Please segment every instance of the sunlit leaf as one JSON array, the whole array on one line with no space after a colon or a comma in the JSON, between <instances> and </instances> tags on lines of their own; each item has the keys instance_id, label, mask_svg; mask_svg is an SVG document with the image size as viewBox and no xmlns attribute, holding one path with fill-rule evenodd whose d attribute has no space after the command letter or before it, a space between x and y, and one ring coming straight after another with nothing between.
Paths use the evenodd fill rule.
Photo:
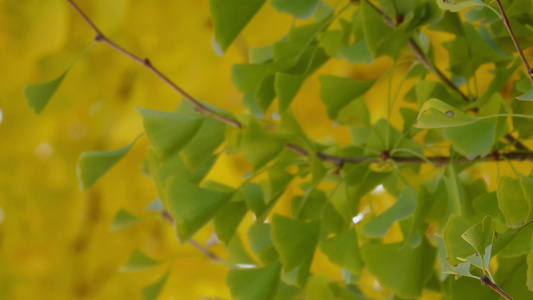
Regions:
<instances>
[{"instance_id":1,"label":"sunlit leaf","mask_svg":"<svg viewBox=\"0 0 533 300\"><path fill-rule=\"evenodd\" d=\"M119 270L121 272L134 272L143 270L154 267L162 263L158 261L151 258L147 256L143 253L139 251L137 251L132 254L128 260Z\"/></svg>"},{"instance_id":2,"label":"sunlit leaf","mask_svg":"<svg viewBox=\"0 0 533 300\"><path fill-rule=\"evenodd\" d=\"M165 159L172 154L181 150L195 135L201 126L204 119L204 117L198 114L186 114L144 109L137 109L143 118L143 122L147 137L161 159Z\"/></svg>"},{"instance_id":3,"label":"sunlit leaf","mask_svg":"<svg viewBox=\"0 0 533 300\"><path fill-rule=\"evenodd\" d=\"M223 51L225 51L253 17L265 2L265 0L250 0L246 1L240 0L210 0L209 3L210 12L213 20L215 33L215 39Z\"/></svg>"},{"instance_id":4,"label":"sunlit leaf","mask_svg":"<svg viewBox=\"0 0 533 300\"><path fill-rule=\"evenodd\" d=\"M279 253L282 264L286 273L291 271L296 268L299 268L297 281L299 286L304 286L308 276L311 263L318 241L318 237L320 230L320 222L305 222L289 218L275 214L272 220L272 240Z\"/></svg>"},{"instance_id":5,"label":"sunlit leaf","mask_svg":"<svg viewBox=\"0 0 533 300\"><path fill-rule=\"evenodd\" d=\"M29 85L25 86L24 91L24 95L28 102L28 106L32 107L36 114L40 114L58 88L62 82L67 73L70 68L69 68L57 78L48 82L40 84Z\"/></svg>"},{"instance_id":6,"label":"sunlit leaf","mask_svg":"<svg viewBox=\"0 0 533 300\"><path fill-rule=\"evenodd\" d=\"M115 216L110 227L110 231L115 231L124 228L128 227L135 224L140 221L139 220L139 219L131 214L127 211L123 209L121 209Z\"/></svg>"},{"instance_id":7,"label":"sunlit leaf","mask_svg":"<svg viewBox=\"0 0 533 300\"><path fill-rule=\"evenodd\" d=\"M417 121L414 126L420 128L442 128L467 125L478 121L477 118L470 116L438 99L432 98L424 103L420 110Z\"/></svg>"},{"instance_id":8,"label":"sunlit leaf","mask_svg":"<svg viewBox=\"0 0 533 300\"><path fill-rule=\"evenodd\" d=\"M198 230L210 220L230 199L233 194L214 191L201 188L185 180L173 177L168 181L168 208L170 213L174 219L176 229L179 240L183 242L188 240Z\"/></svg>"},{"instance_id":9,"label":"sunlit leaf","mask_svg":"<svg viewBox=\"0 0 533 300\"><path fill-rule=\"evenodd\" d=\"M156 300L164 287L167 280L170 274L170 272L166 272L160 279L153 283L148 286L144 287L141 292L141 293L143 300Z\"/></svg>"},{"instance_id":10,"label":"sunlit leaf","mask_svg":"<svg viewBox=\"0 0 533 300\"><path fill-rule=\"evenodd\" d=\"M77 167L77 171L80 187L84 191L88 189L103 175L127 154L135 141L123 148L112 151L90 151L82 153L79 158Z\"/></svg>"},{"instance_id":11,"label":"sunlit leaf","mask_svg":"<svg viewBox=\"0 0 533 300\"><path fill-rule=\"evenodd\" d=\"M237 269L229 271L226 278L226 282L231 292L233 299L238 300L269 300L274 299L278 289L280 280L281 265L278 261L262 268L246 269Z\"/></svg>"}]
</instances>

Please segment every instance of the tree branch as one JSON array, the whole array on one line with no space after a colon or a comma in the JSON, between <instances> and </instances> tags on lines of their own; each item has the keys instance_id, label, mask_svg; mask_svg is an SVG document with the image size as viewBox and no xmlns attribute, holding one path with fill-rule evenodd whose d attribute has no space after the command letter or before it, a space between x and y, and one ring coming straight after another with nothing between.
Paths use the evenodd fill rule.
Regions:
<instances>
[{"instance_id":1,"label":"tree branch","mask_svg":"<svg viewBox=\"0 0 533 300\"><path fill-rule=\"evenodd\" d=\"M347 157L330 155L319 152L316 153L316 156L323 161L332 163L337 166L341 166L346 163L356 164L363 163L376 163L383 162L387 160L391 160L397 163L416 164L426 163L429 161L438 166L446 165L452 162L457 163L484 162L508 160L521 161L527 160L529 161L533 161L533 154L532 150L527 152L514 152L502 153L494 152L490 155L483 157L479 157L471 160L463 156L455 158L447 156L433 156L422 158L416 157L391 156L384 159L377 156ZM287 144L286 149L303 156L309 156L309 152L306 150L292 144Z\"/></svg>"},{"instance_id":2,"label":"tree branch","mask_svg":"<svg viewBox=\"0 0 533 300\"><path fill-rule=\"evenodd\" d=\"M66 0L91 28L96 33L95 40L104 43L148 69L186 99L192 103L197 111L208 115L212 115L217 119L231 126L241 129L243 125L236 120L219 114L205 106L182 89L165 75L152 65L148 59L143 59L124 49L106 37L102 32L72 0ZM398 163L408 163L419 164L426 163L428 160L437 165L444 165L449 164L452 158L443 156L429 157L425 160L418 157L387 157L386 159L377 157L346 157L336 156L318 152L316 154L319 159L326 162L330 162L340 167L346 163L358 164L359 163L372 163L381 162L390 159ZM429 70L433 72L449 86L460 93L464 99L469 99L462 92L433 65L432 65L412 38L408 42L418 58ZM513 152L509 153L496 154L497 160L493 156L475 159L478 161L496 161L505 157L510 160L529 160L533 161L533 152ZM290 143L285 146L286 149L303 156L309 156L308 150ZM365 0L383 17L385 22L392 27L398 26L377 7L369 1ZM506 137L510 142L514 141L516 148L520 150L526 150L526 148L512 136ZM455 163L466 163L471 161L464 157L459 157L454 160Z\"/></svg>"},{"instance_id":3,"label":"tree branch","mask_svg":"<svg viewBox=\"0 0 533 300\"><path fill-rule=\"evenodd\" d=\"M491 281L488 277L484 276L480 277L481 284L484 285L488 286L491 288L507 300L513 300L510 296L503 291L499 286Z\"/></svg>"},{"instance_id":4,"label":"tree branch","mask_svg":"<svg viewBox=\"0 0 533 300\"><path fill-rule=\"evenodd\" d=\"M191 102L197 111L209 115L213 115L213 117L229 125L240 129L243 126L239 122L226 116L220 115L205 106L182 89L157 69L151 63L147 58L143 59L126 50L106 37L102 32L87 16L72 0L66 0L84 20L93 30L96 33L95 40L104 43L143 66L152 72L163 81L186 99Z\"/></svg>"},{"instance_id":5,"label":"tree branch","mask_svg":"<svg viewBox=\"0 0 533 300\"><path fill-rule=\"evenodd\" d=\"M529 65L517 40L515 35L514 35L513 31L500 0L496 0L496 2L502 15L502 20L509 33L510 36L521 59L523 63L529 78L533 86L533 70Z\"/></svg>"}]
</instances>

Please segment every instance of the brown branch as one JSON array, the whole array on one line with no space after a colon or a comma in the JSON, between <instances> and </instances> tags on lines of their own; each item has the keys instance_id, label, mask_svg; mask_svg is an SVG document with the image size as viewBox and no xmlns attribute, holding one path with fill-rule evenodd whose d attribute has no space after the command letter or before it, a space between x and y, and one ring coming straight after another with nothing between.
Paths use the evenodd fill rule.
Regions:
<instances>
[{"instance_id":1,"label":"brown branch","mask_svg":"<svg viewBox=\"0 0 533 300\"><path fill-rule=\"evenodd\" d=\"M495 152L487 156L475 158L476 159L471 160L463 156L455 158L445 156L415 157L391 156L386 158L397 163L416 164L420 164L430 162L438 166L448 165L450 162L457 163L484 162L508 160L522 161L526 160L533 161L533 152L517 152L501 153ZM386 160L377 156L347 157L330 155L318 152L317 151L316 156L323 161L332 163L337 166L341 166L346 163L358 164L361 163L378 163L386 161ZM292 144L287 144L286 149L303 156L309 156L309 152L306 150Z\"/></svg>"},{"instance_id":2,"label":"brown branch","mask_svg":"<svg viewBox=\"0 0 533 300\"><path fill-rule=\"evenodd\" d=\"M517 40L515 35L514 35L513 31L500 0L496 0L496 2L502 15L502 20L509 33L510 36L521 59L523 63L529 78L533 86L533 70L529 65Z\"/></svg>"},{"instance_id":3,"label":"brown branch","mask_svg":"<svg viewBox=\"0 0 533 300\"><path fill-rule=\"evenodd\" d=\"M507 300L514 300L506 293L496 284L491 281L488 277L484 276L483 276L481 277L480 278L481 284L484 285L488 286L491 288Z\"/></svg>"},{"instance_id":4,"label":"brown branch","mask_svg":"<svg viewBox=\"0 0 533 300\"><path fill-rule=\"evenodd\" d=\"M102 32L87 16L72 0L66 0L84 20L93 30L96 33L95 40L104 43L143 66L152 72L163 81L186 99L191 102L197 111L209 115L213 115L213 117L229 125L240 129L243 126L239 122L231 118L219 114L205 106L182 89L157 69L152 64L147 58L143 59L128 51L106 37Z\"/></svg>"}]
</instances>

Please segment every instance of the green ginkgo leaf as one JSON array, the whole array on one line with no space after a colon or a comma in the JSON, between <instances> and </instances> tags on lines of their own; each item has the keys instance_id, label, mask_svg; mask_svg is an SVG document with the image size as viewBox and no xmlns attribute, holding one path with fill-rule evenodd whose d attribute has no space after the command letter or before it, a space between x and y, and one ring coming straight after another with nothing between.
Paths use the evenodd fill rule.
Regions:
<instances>
[{"instance_id":1,"label":"green ginkgo leaf","mask_svg":"<svg viewBox=\"0 0 533 300\"><path fill-rule=\"evenodd\" d=\"M210 0L209 3L210 12L213 20L215 35L215 39L222 51L225 51L244 28L265 2L265 0Z\"/></svg>"},{"instance_id":2,"label":"green ginkgo leaf","mask_svg":"<svg viewBox=\"0 0 533 300\"><path fill-rule=\"evenodd\" d=\"M278 289L280 281L281 265L278 261L265 267L249 269L240 269L230 270L227 275L226 281L234 300L269 300L274 299Z\"/></svg>"},{"instance_id":3,"label":"green ginkgo leaf","mask_svg":"<svg viewBox=\"0 0 533 300\"><path fill-rule=\"evenodd\" d=\"M126 147L112 151L90 151L82 153L78 161L77 171L80 184L80 188L84 191L88 189L104 174L126 155L137 139L136 139Z\"/></svg>"},{"instance_id":4,"label":"green ginkgo leaf","mask_svg":"<svg viewBox=\"0 0 533 300\"><path fill-rule=\"evenodd\" d=\"M281 12L285 12L293 15L298 18L305 18L310 17L317 8L319 4L320 0L272 0L271 4L277 11Z\"/></svg>"},{"instance_id":5,"label":"green ginkgo leaf","mask_svg":"<svg viewBox=\"0 0 533 300\"><path fill-rule=\"evenodd\" d=\"M516 97L516 99L520 100L529 101L533 101L533 88L529 90L529 91L522 95Z\"/></svg>"},{"instance_id":6,"label":"green ginkgo leaf","mask_svg":"<svg viewBox=\"0 0 533 300\"><path fill-rule=\"evenodd\" d=\"M436 98L432 98L424 103L421 108L416 122L414 126L418 128L443 128L467 125L478 121L478 118L470 116L456 108Z\"/></svg>"},{"instance_id":7,"label":"green ginkgo leaf","mask_svg":"<svg viewBox=\"0 0 533 300\"><path fill-rule=\"evenodd\" d=\"M57 78L45 83L29 85L26 85L24 89L24 95L27 100L29 106L33 108L36 114L40 114L45 107L56 91L59 87L67 73L70 68L68 69Z\"/></svg>"},{"instance_id":8,"label":"green ginkgo leaf","mask_svg":"<svg viewBox=\"0 0 533 300\"><path fill-rule=\"evenodd\" d=\"M139 251L135 251L130 257L126 263L118 270L121 272L134 272L143 270L154 267L160 264L160 262L151 258L147 256L143 253Z\"/></svg>"},{"instance_id":9,"label":"green ginkgo leaf","mask_svg":"<svg viewBox=\"0 0 533 300\"><path fill-rule=\"evenodd\" d=\"M165 159L174 153L179 151L188 144L202 125L204 118L202 115L193 113L179 113L160 111L145 109L137 109L143 118L143 122L147 137L161 159Z\"/></svg>"},{"instance_id":10,"label":"green ginkgo leaf","mask_svg":"<svg viewBox=\"0 0 533 300\"><path fill-rule=\"evenodd\" d=\"M437 3L441 9L448 10L452 12L457 12L467 8L479 6L483 6L488 8L492 10L500 19L501 17L500 13L489 5L480 0L437 0Z\"/></svg>"},{"instance_id":11,"label":"green ginkgo leaf","mask_svg":"<svg viewBox=\"0 0 533 300\"><path fill-rule=\"evenodd\" d=\"M171 273L167 271L160 279L153 283L143 288L141 292L143 300L156 300L164 287L165 284L170 274Z\"/></svg>"},{"instance_id":12,"label":"green ginkgo leaf","mask_svg":"<svg viewBox=\"0 0 533 300\"><path fill-rule=\"evenodd\" d=\"M123 209L121 209L115 216L110 227L111 232L112 231L117 231L117 230L125 228L135 224L139 222L139 219L131 214L127 211Z\"/></svg>"}]
</instances>

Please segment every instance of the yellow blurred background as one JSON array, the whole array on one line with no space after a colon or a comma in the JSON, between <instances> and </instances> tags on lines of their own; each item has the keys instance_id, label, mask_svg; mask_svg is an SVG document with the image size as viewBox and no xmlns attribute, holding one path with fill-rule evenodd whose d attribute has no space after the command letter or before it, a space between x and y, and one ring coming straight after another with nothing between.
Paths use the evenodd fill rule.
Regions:
<instances>
[{"instance_id":1,"label":"yellow blurred background","mask_svg":"<svg viewBox=\"0 0 533 300\"><path fill-rule=\"evenodd\" d=\"M60 88L43 112L37 117L27 105L22 92L25 84L46 82L59 76L93 41L94 33L64 0L0 0L0 299L140 299L140 288L156 281L169 267L172 271L160 299L231 299L225 283L226 266L213 262L189 244L179 245L170 224L143 209L157 197L153 182L140 171L146 153L147 141L144 136L135 144L130 153L87 192L79 190L75 164L81 152L91 150L113 150L125 146L143 131L141 117L134 108L139 107L171 111L181 98L151 73L105 45L97 45L73 65ZM223 57L212 51L212 29L207 0L152 1L108 0L80 1L79 5L109 38L142 57L148 57L152 63L193 96L238 114L242 113L241 96L231 84L230 73L232 64L246 62L249 48L271 44L280 39L291 27L292 17L278 13L267 3ZM392 62L385 57L372 65L350 65L332 59L305 83L291 107L307 134L315 140L335 139L341 143L349 143L348 131L341 126L333 127L319 98L318 75L326 74L363 79L375 78L392 66ZM234 187L251 168L240 155L221 158L208 177ZM116 272L136 249L164 263L156 268L136 273ZM382 80L370 92L366 100L372 112L373 122L386 115L386 80ZM111 232L109 228L114 216L121 208L147 220L123 230ZM318 254L318 268L335 279L340 279L340 272ZM212 228L208 225L195 237L199 243L205 244L211 240ZM216 243L205 247L225 258L222 246ZM393 202L389 197L375 203L382 203L382 210ZM435 43L438 54L444 55L442 47ZM282 203L277 211L287 211L287 205ZM399 82L401 68L392 80ZM400 94L407 91L408 81ZM327 1L333 6L339 1ZM450 38L443 35L436 40ZM392 116L399 121L398 113Z\"/></svg>"}]
</instances>

